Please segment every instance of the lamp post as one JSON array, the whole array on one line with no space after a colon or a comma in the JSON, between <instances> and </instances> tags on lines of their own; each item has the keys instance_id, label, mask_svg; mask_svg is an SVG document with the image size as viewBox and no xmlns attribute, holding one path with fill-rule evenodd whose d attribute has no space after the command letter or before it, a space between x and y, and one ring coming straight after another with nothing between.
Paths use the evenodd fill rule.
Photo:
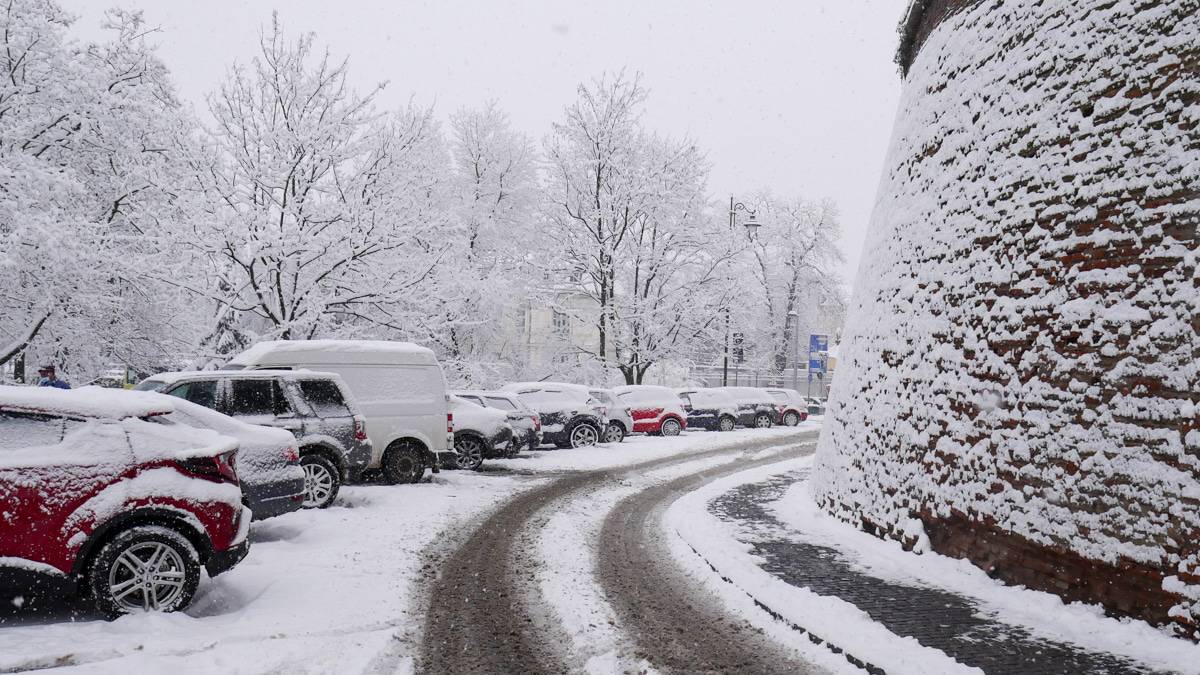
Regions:
<instances>
[{"instance_id":1,"label":"lamp post","mask_svg":"<svg viewBox=\"0 0 1200 675\"><path fill-rule=\"evenodd\" d=\"M748 217L743 225L746 229L748 239L752 241L760 225L756 220L756 210L749 207L744 203L738 202L731 195L729 213L729 227L731 231L737 226L737 212L745 211ZM725 332L722 377L722 386L728 386L730 334L730 319L729 308L725 306Z\"/></svg>"},{"instance_id":2,"label":"lamp post","mask_svg":"<svg viewBox=\"0 0 1200 675\"><path fill-rule=\"evenodd\" d=\"M799 316L796 310L788 313L788 321L792 327L791 331L793 355L792 356L792 390L798 390L798 376L799 346Z\"/></svg>"}]
</instances>

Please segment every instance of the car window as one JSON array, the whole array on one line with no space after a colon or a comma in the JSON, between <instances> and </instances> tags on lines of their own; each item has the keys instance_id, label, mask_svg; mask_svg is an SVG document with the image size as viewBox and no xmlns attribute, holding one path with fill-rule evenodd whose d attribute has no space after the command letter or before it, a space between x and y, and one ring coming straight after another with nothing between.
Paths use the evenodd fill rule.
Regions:
<instances>
[{"instance_id":1,"label":"car window","mask_svg":"<svg viewBox=\"0 0 1200 675\"><path fill-rule=\"evenodd\" d=\"M494 397L490 396L485 398L486 404L490 407L508 411L514 411L518 409L509 399L501 397Z\"/></svg>"},{"instance_id":2,"label":"car window","mask_svg":"<svg viewBox=\"0 0 1200 675\"><path fill-rule=\"evenodd\" d=\"M476 396L472 395L458 395L458 397L481 406L485 405L480 398Z\"/></svg>"},{"instance_id":3,"label":"car window","mask_svg":"<svg viewBox=\"0 0 1200 675\"><path fill-rule=\"evenodd\" d=\"M678 396L685 406L686 405L690 406L694 404L693 403L691 397L687 394L679 394Z\"/></svg>"},{"instance_id":4,"label":"car window","mask_svg":"<svg viewBox=\"0 0 1200 675\"><path fill-rule=\"evenodd\" d=\"M216 402L216 390L217 382L213 380L204 380L183 383L172 388L165 393L208 408L215 408Z\"/></svg>"},{"instance_id":5,"label":"car window","mask_svg":"<svg viewBox=\"0 0 1200 675\"><path fill-rule=\"evenodd\" d=\"M230 415L270 415L275 414L275 408L273 400L273 392L277 387L273 379L235 379L231 381L229 411Z\"/></svg>"},{"instance_id":6,"label":"car window","mask_svg":"<svg viewBox=\"0 0 1200 675\"><path fill-rule=\"evenodd\" d=\"M34 447L51 446L61 443L64 433L63 419L59 417L11 412L0 412L0 451Z\"/></svg>"},{"instance_id":7,"label":"car window","mask_svg":"<svg viewBox=\"0 0 1200 675\"><path fill-rule=\"evenodd\" d=\"M162 386L166 384L166 380L151 378L143 381L133 387L133 390L140 391L158 391Z\"/></svg>"},{"instance_id":8,"label":"car window","mask_svg":"<svg viewBox=\"0 0 1200 675\"><path fill-rule=\"evenodd\" d=\"M335 381L328 380L300 380L298 384L305 399L317 414L322 417L337 416L347 416L351 413L340 388Z\"/></svg>"},{"instance_id":9,"label":"car window","mask_svg":"<svg viewBox=\"0 0 1200 675\"><path fill-rule=\"evenodd\" d=\"M590 395L607 405L612 405L616 402L609 393L601 390L590 390Z\"/></svg>"},{"instance_id":10,"label":"car window","mask_svg":"<svg viewBox=\"0 0 1200 675\"><path fill-rule=\"evenodd\" d=\"M785 392L779 391L769 391L768 393L774 398L779 401L783 402L787 402L789 398Z\"/></svg>"}]
</instances>

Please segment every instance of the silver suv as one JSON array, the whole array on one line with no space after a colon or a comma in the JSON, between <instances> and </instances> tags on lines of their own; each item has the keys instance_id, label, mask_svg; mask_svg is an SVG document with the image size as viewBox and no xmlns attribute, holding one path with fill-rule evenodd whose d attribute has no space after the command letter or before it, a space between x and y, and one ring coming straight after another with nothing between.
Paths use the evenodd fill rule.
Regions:
<instances>
[{"instance_id":1,"label":"silver suv","mask_svg":"<svg viewBox=\"0 0 1200 675\"><path fill-rule=\"evenodd\" d=\"M296 436L300 449L300 463L305 475L304 508L324 508L332 504L343 482L358 478L371 459L372 447L366 433L365 420L358 412L348 390L337 374L305 371L271 370L238 371L202 371L162 373L145 380L134 389L155 391L179 397L249 423L286 429Z\"/></svg>"}]
</instances>

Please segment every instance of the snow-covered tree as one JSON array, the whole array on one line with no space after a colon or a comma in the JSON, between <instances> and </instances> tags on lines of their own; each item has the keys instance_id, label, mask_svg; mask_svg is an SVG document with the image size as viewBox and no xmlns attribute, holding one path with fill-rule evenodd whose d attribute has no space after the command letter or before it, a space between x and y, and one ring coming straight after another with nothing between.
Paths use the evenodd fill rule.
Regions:
<instances>
[{"instance_id":1,"label":"snow-covered tree","mask_svg":"<svg viewBox=\"0 0 1200 675\"><path fill-rule=\"evenodd\" d=\"M83 378L110 360L146 368L183 346L179 331L187 320L176 320L183 303L173 302L170 287L143 281L146 270L158 264L171 248L173 223L186 216L188 195L179 189L195 125L175 98L167 71L144 40L146 31L139 13L112 11L105 17L111 38L98 44L79 44L66 39L71 18L49 0L12 0L0 15L4 48L0 56L0 338L0 365L26 352L36 359L59 362Z\"/></svg>"},{"instance_id":2,"label":"snow-covered tree","mask_svg":"<svg viewBox=\"0 0 1200 675\"><path fill-rule=\"evenodd\" d=\"M654 363L686 355L714 321L714 310L723 303L726 287L718 283L732 252L718 243L729 239L714 236L715 221L706 211L705 187L708 165L701 152L692 143L655 135L644 129L639 118L647 94L637 78L620 73L578 87L578 100L568 108L547 142L548 178L545 213L552 252L548 257L555 280L592 299L595 309L580 317L595 324L599 341L591 356L618 369L627 383L638 383Z\"/></svg>"},{"instance_id":3,"label":"snow-covered tree","mask_svg":"<svg viewBox=\"0 0 1200 675\"><path fill-rule=\"evenodd\" d=\"M276 20L249 68L235 66L218 92L209 97L218 160L203 178L208 200L210 228L199 230L190 243L209 263L212 275L207 285L191 289L216 303L218 326L227 325L210 336L211 345L238 343L220 335L235 314L241 317L240 329L254 336L294 339L355 333L367 327L404 328L407 293L426 280L447 248L434 232L441 225L433 193L437 182L436 167L444 160L437 128L429 112L410 107L390 115L374 108L376 89L361 95L348 82L347 63L313 51L313 35L287 40Z\"/></svg>"}]
</instances>

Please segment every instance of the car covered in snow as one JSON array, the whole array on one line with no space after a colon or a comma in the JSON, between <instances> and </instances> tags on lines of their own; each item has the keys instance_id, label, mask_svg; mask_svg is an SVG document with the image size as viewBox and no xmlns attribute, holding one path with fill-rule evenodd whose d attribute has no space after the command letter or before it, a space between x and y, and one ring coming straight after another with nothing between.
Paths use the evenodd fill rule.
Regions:
<instances>
[{"instance_id":1,"label":"car covered in snow","mask_svg":"<svg viewBox=\"0 0 1200 675\"><path fill-rule=\"evenodd\" d=\"M0 590L17 594L45 590L83 593L101 613L112 616L139 611L176 611L188 607L200 583L202 568L215 577L238 563L248 552L249 509L243 507L236 469L237 441L212 431L179 424L163 425L150 421L154 416L170 414L174 405L169 397L88 387L77 390L0 386Z\"/></svg>"},{"instance_id":2,"label":"car covered in snow","mask_svg":"<svg viewBox=\"0 0 1200 675\"><path fill-rule=\"evenodd\" d=\"M574 392L579 395L593 399L592 409L605 420L600 441L606 443L621 443L627 434L633 433L633 421L629 409L618 402L612 390L594 386L549 381L547 382L523 382L511 384L507 387L529 387L546 386Z\"/></svg>"},{"instance_id":3,"label":"car covered in snow","mask_svg":"<svg viewBox=\"0 0 1200 675\"><path fill-rule=\"evenodd\" d=\"M518 396L510 392L473 390L453 392L458 396L475 404L504 412L513 431L514 438L509 447L508 457L514 456L523 447L533 450L540 446L542 442L541 422L539 416L520 400Z\"/></svg>"},{"instance_id":4,"label":"car covered in snow","mask_svg":"<svg viewBox=\"0 0 1200 675\"><path fill-rule=\"evenodd\" d=\"M607 424L607 411L600 402L575 387L566 387L542 383L516 383L503 386L503 390L517 395L522 402L538 414L542 424L543 442L552 444L560 448L575 448L595 445L601 441Z\"/></svg>"},{"instance_id":5,"label":"car covered in snow","mask_svg":"<svg viewBox=\"0 0 1200 675\"><path fill-rule=\"evenodd\" d=\"M509 446L513 441L513 430L508 421L508 416L502 411L483 406L456 395L449 395L449 408L453 423L456 455L455 466L461 469L476 470L480 468L485 458L497 458L509 456Z\"/></svg>"},{"instance_id":6,"label":"car covered in snow","mask_svg":"<svg viewBox=\"0 0 1200 675\"><path fill-rule=\"evenodd\" d=\"M778 417L774 420L776 424L787 426L796 426L807 419L809 415L809 401L794 389L773 389L769 388L765 390L780 404Z\"/></svg>"},{"instance_id":7,"label":"car covered in snow","mask_svg":"<svg viewBox=\"0 0 1200 675\"><path fill-rule=\"evenodd\" d=\"M675 390L666 387L647 385L626 385L613 389L619 403L630 410L633 423L632 432L654 435L673 436L679 435L687 426L687 414L679 397Z\"/></svg>"},{"instance_id":8,"label":"car covered in snow","mask_svg":"<svg viewBox=\"0 0 1200 675\"><path fill-rule=\"evenodd\" d=\"M185 400L172 401L174 410L170 413L151 417L151 421L161 424L179 424L191 427L207 429L235 439L239 447L237 458L238 474L245 504L251 508L255 521L276 516L301 508L306 497L305 471L300 465L297 439L290 431L247 423Z\"/></svg>"},{"instance_id":9,"label":"car covered in snow","mask_svg":"<svg viewBox=\"0 0 1200 675\"><path fill-rule=\"evenodd\" d=\"M698 428L713 431L731 431L736 427L738 418L738 403L728 392L716 389L682 389L677 391L687 415L687 424L689 428Z\"/></svg>"},{"instance_id":10,"label":"car covered in snow","mask_svg":"<svg viewBox=\"0 0 1200 675\"><path fill-rule=\"evenodd\" d=\"M365 419L358 412L353 399L338 375L330 373L281 370L217 370L165 373L150 377L137 385L136 390L165 393L217 411L247 423L280 428L291 432L298 441L301 466L305 475L305 508L325 508L332 504L343 483L357 478L368 466L372 453L372 445L367 435Z\"/></svg>"},{"instance_id":11,"label":"car covered in snow","mask_svg":"<svg viewBox=\"0 0 1200 675\"><path fill-rule=\"evenodd\" d=\"M772 426L779 417L781 408L777 400L763 389L751 387L734 387L715 388L731 396L737 404L738 408L737 422L739 426L758 428L767 428Z\"/></svg>"},{"instance_id":12,"label":"car covered in snow","mask_svg":"<svg viewBox=\"0 0 1200 675\"><path fill-rule=\"evenodd\" d=\"M225 367L229 369L304 369L338 374L348 388L366 422L367 432L373 448L369 463L369 469L380 469L384 477L391 483L417 483L428 469L436 473L440 464L455 460L453 431L448 421L447 391L443 371L432 350L409 342L368 340L283 340L260 342L234 357Z\"/></svg>"}]
</instances>

